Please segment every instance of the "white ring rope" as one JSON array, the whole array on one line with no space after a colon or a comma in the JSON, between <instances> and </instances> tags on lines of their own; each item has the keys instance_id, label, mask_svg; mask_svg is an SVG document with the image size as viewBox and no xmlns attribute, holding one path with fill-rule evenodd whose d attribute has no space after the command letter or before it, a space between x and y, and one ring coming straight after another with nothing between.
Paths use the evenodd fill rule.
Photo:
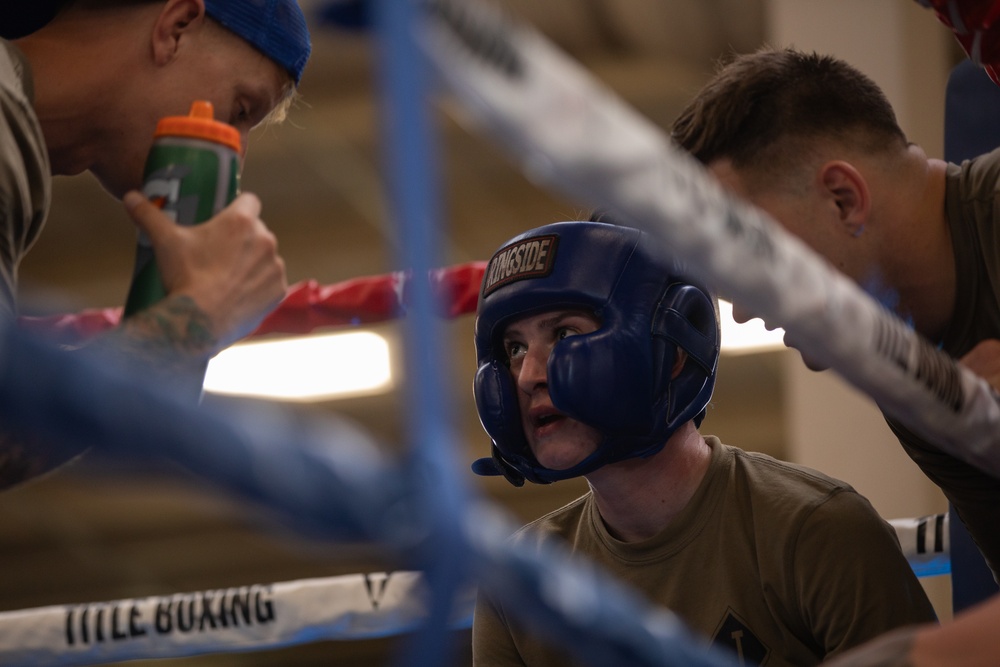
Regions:
<instances>
[{"instance_id":1,"label":"white ring rope","mask_svg":"<svg viewBox=\"0 0 1000 667\"><path fill-rule=\"evenodd\" d=\"M918 577L926 577L947 574L951 571L950 555L949 514L946 512L923 517L898 519L889 521L896 534L903 552L910 566Z\"/></svg>"},{"instance_id":2,"label":"white ring rope","mask_svg":"<svg viewBox=\"0 0 1000 667\"><path fill-rule=\"evenodd\" d=\"M988 384L927 342L759 210L729 197L695 160L675 147L665 133L621 101L614 93L531 28L515 25L494 8L475 0L428 0L424 21L418 28L418 39L472 125L510 153L529 176L572 197L605 210L658 236L681 270L707 282L773 326L782 326L801 351L829 366L874 399L885 412L951 454L1000 477L1000 398Z\"/></svg>"},{"instance_id":3,"label":"white ring rope","mask_svg":"<svg viewBox=\"0 0 1000 667\"><path fill-rule=\"evenodd\" d=\"M426 616L427 592L420 573L410 571L357 574L325 578L83 604L71 604L0 613L0 664L29 667L50 665L77 666L140 659L190 656L211 653L267 649L321 640L365 639L415 631ZM468 590L455 601L454 628L470 628L474 599L473 590Z\"/></svg>"},{"instance_id":4,"label":"white ring rope","mask_svg":"<svg viewBox=\"0 0 1000 667\"><path fill-rule=\"evenodd\" d=\"M181 657L214 653L268 649L322 640L353 640L396 635L417 629L425 617L427 592L419 572L399 571L358 574L102 602L59 605L0 613L0 664L15 664L30 667L55 664L67 667L140 659ZM933 576L949 572L948 513L889 521L916 576ZM467 589L454 601L452 628L463 629L471 627L475 596L474 589Z\"/></svg>"}]
</instances>

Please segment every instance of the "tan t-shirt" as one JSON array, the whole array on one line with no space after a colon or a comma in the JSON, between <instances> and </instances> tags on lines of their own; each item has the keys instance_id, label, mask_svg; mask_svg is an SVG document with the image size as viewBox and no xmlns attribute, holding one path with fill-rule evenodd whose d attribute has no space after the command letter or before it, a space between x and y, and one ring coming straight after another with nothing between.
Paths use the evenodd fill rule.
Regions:
<instances>
[{"instance_id":1,"label":"tan t-shirt","mask_svg":"<svg viewBox=\"0 0 1000 667\"><path fill-rule=\"evenodd\" d=\"M723 445L714 437L706 438L712 448L711 466L691 502L668 528L647 542L623 543L610 535L600 518L591 493L519 530L513 538L533 545L559 538L652 600L678 614L697 635L731 649L750 665L806 667L899 626L934 620L933 609L901 551L893 529L879 517L868 501L846 484L809 469ZM575 664L566 654L545 645L517 623L517 614L480 593L475 613L473 636L474 664L481 666L507 665L562 666Z\"/></svg>"},{"instance_id":2,"label":"tan t-shirt","mask_svg":"<svg viewBox=\"0 0 1000 667\"><path fill-rule=\"evenodd\" d=\"M0 39L0 317L13 317L16 313L17 272L19 263L39 234L48 212L51 198L51 175L47 152L40 126L32 107L33 89L31 74L26 60L19 50L8 42Z\"/></svg>"}]
</instances>

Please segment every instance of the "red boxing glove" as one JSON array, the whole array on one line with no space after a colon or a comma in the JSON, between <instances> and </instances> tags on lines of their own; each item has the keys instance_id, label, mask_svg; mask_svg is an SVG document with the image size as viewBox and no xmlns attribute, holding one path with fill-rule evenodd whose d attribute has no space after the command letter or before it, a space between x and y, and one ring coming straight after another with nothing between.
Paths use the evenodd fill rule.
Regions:
<instances>
[{"instance_id":1,"label":"red boxing glove","mask_svg":"<svg viewBox=\"0 0 1000 667\"><path fill-rule=\"evenodd\" d=\"M971 60L983 68L994 82L1000 85L1000 20L1000 0L915 0L921 5L933 10L941 22L950 28Z\"/></svg>"}]
</instances>

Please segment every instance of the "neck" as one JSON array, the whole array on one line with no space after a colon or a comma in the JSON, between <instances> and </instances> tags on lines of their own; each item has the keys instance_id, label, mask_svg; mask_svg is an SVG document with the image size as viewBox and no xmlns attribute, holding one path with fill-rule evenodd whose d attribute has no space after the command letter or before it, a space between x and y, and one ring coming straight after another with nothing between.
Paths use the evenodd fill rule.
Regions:
<instances>
[{"instance_id":1,"label":"neck","mask_svg":"<svg viewBox=\"0 0 1000 667\"><path fill-rule=\"evenodd\" d=\"M951 318L955 300L956 276L952 242L945 213L946 163L939 160L928 160L919 148L912 146L900 174L900 183L886 190L891 193L886 216L887 227L880 250L880 262L886 269L888 283L898 292L899 301L895 308L897 314L910 321L917 331L934 342L939 341Z\"/></svg>"},{"instance_id":2,"label":"neck","mask_svg":"<svg viewBox=\"0 0 1000 667\"><path fill-rule=\"evenodd\" d=\"M688 422L674 433L658 453L648 458L627 460L605 466L586 477L593 491L599 512L610 532L617 538L627 542L649 539L665 529L686 506L693 496L707 471L711 457L711 450L692 422Z\"/></svg>"},{"instance_id":3,"label":"neck","mask_svg":"<svg viewBox=\"0 0 1000 667\"><path fill-rule=\"evenodd\" d=\"M35 84L34 108L46 140L53 175L72 175L91 168L100 154L100 147L107 145L119 120L115 113L122 91L115 86L126 79L115 65L125 61L122 50L129 48L120 36L137 27L131 24L123 30L120 25L122 18L116 15L113 20L102 12L67 11L72 17L61 15L36 33L16 41L16 45L24 52L31 66Z\"/></svg>"}]
</instances>

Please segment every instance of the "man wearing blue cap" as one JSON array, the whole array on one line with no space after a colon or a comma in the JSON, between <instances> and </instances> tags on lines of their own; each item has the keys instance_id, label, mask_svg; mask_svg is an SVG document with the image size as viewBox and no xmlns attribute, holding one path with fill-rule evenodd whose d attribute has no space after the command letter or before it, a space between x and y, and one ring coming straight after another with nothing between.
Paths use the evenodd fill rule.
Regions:
<instances>
[{"instance_id":1,"label":"man wearing blue cap","mask_svg":"<svg viewBox=\"0 0 1000 667\"><path fill-rule=\"evenodd\" d=\"M249 131L265 119L285 114L311 50L304 16L294 0L37 0L0 4L0 317L16 317L17 266L40 232L49 209L52 175L73 175L89 170L109 193L122 200L138 228L150 237L168 298L133 317L105 340L142 368L166 368L179 383L200 382L204 365L213 354L253 330L283 297L287 286L283 260L277 253L276 240L260 218L261 204L253 194L243 193L216 217L197 227L179 227L137 192L159 118L187 114L193 100L210 100L217 118L238 128L244 156ZM39 447L17 447L0 438L0 489L56 466Z\"/></svg>"}]
</instances>

